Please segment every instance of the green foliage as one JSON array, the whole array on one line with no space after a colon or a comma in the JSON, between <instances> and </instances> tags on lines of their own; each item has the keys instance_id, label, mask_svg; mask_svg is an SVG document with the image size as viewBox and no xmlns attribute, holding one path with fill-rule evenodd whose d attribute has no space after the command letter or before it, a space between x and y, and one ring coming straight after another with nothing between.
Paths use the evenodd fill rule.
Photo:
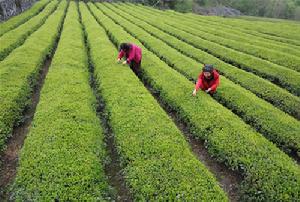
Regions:
<instances>
[{"instance_id":1,"label":"green foliage","mask_svg":"<svg viewBox=\"0 0 300 202\"><path fill-rule=\"evenodd\" d=\"M299 30L296 22L292 23L288 23L285 21L281 22L277 20L278 21L272 22L266 22L261 20L261 18L257 19L253 17L250 18L253 20L245 20L251 17L229 18L224 18L213 16L201 16L190 13L185 15L186 18L190 18L194 19L198 21L204 21L205 23L209 23L215 25L219 27L225 27L229 29L234 32L235 31L241 31L239 32L250 34L252 39L253 35L254 36L270 40L271 43L278 43L282 45L287 45L294 48L299 50L300 42L299 40L293 38ZM293 36L287 37L292 33ZM289 31L282 31L287 30Z\"/></svg>"},{"instance_id":2,"label":"green foliage","mask_svg":"<svg viewBox=\"0 0 300 202\"><path fill-rule=\"evenodd\" d=\"M114 23L99 10L90 4L91 9L101 23L105 28L110 38L115 44L119 44L124 41L130 41L143 47L143 77L159 94L160 98L173 109L177 111L179 116L193 128L195 135L207 142L208 151L214 156L221 161L225 161L230 168L235 169L239 169L245 175L242 188L244 200L269 201L279 200L286 201L291 201L299 199L300 187L300 172L296 163L272 144L259 134L255 132L236 116L219 104L215 103L211 97L200 93L200 97L195 98L190 96L190 92L194 85L180 74L169 67L157 57L145 49L143 45L134 38L128 35L124 30ZM102 4L96 4L102 10L107 10Z\"/></svg>"},{"instance_id":3,"label":"green foliage","mask_svg":"<svg viewBox=\"0 0 300 202\"><path fill-rule=\"evenodd\" d=\"M221 189L212 174L193 155L186 140L155 100L129 68L116 64L117 50L107 37L104 29L100 27L89 12L84 4L80 4L80 8L87 37L88 44L90 48L92 62L95 69L95 76L97 77L98 89L106 103L106 108L113 131L115 135L115 140L124 168L125 179L135 201L150 201L154 200L163 201L171 200L204 201L226 201L228 200L225 194ZM98 20L102 22L101 18L98 17L95 7L90 4L92 10Z\"/></svg>"},{"instance_id":4,"label":"green foliage","mask_svg":"<svg viewBox=\"0 0 300 202\"><path fill-rule=\"evenodd\" d=\"M158 12L154 13L151 8L151 13L148 8L138 7L138 9L135 8L137 7L127 6L124 4L120 5L114 4L119 8L131 14L132 16L127 15L126 19L131 19L133 23L137 24L152 35L160 39L166 43L180 52L192 58L201 63L214 64L221 73L228 78L254 93L259 97L260 97L271 103L277 107L290 114L296 118L300 120L300 98L291 94L279 87L251 73L239 69L234 66L224 62L221 60L203 51L176 38L149 24L150 23L157 24L158 19L165 19L168 12L163 16ZM185 71L192 76L195 80L198 73L192 70L192 68L183 63L183 66L186 66ZM153 16L155 16L158 18L153 21ZM143 19L143 21L138 19Z\"/></svg>"},{"instance_id":5,"label":"green foliage","mask_svg":"<svg viewBox=\"0 0 300 202\"><path fill-rule=\"evenodd\" d=\"M39 28L54 11L57 8L58 2L57 0L54 0L46 6L44 10L40 14L33 17L25 23L21 25L17 28L6 33L2 36L0 38L0 61L4 59L13 49L23 44L27 37Z\"/></svg>"},{"instance_id":6,"label":"green foliage","mask_svg":"<svg viewBox=\"0 0 300 202\"><path fill-rule=\"evenodd\" d=\"M228 28L231 32L239 31L245 34L245 33L250 34L251 38L254 36L269 40L270 43L274 44L274 43L291 47L299 51L300 41L297 40L300 30L299 23L291 21L282 20L276 19L263 18L253 17L245 16L247 17L231 18L226 18L215 16L206 16L196 15L192 13L182 14L171 10L163 11L158 10L151 7L147 7L147 9L161 14L166 13L173 15L177 16L183 16L187 19L193 19L197 21L203 21L205 24L205 26L213 25L218 27L224 27ZM138 12L141 8L143 11L143 7L139 7ZM292 38L296 37L296 39Z\"/></svg>"},{"instance_id":7,"label":"green foliage","mask_svg":"<svg viewBox=\"0 0 300 202\"><path fill-rule=\"evenodd\" d=\"M221 7L225 6L240 10L243 14L247 15L277 18L297 19L297 9L300 5L299 0L158 0L112 0L110 1L123 2L140 3L151 6L155 6L161 8L166 8L171 9L182 12L191 12L194 6L211 7Z\"/></svg>"},{"instance_id":8,"label":"green foliage","mask_svg":"<svg viewBox=\"0 0 300 202\"><path fill-rule=\"evenodd\" d=\"M258 16L270 17L279 18L293 18L295 13L295 7L298 1L294 0L251 0L253 1L245 0L231 0L228 2L224 4L238 9L244 13L244 14Z\"/></svg>"},{"instance_id":9,"label":"green foliage","mask_svg":"<svg viewBox=\"0 0 300 202\"><path fill-rule=\"evenodd\" d=\"M104 173L103 162L105 154L103 139L103 133L98 119L96 115L95 104L95 98L89 84L89 74L87 64L87 56L83 38L82 27L79 21L79 16L75 2L71 2L64 24L62 33L59 44L51 65L43 88L41 92L41 96L30 132L27 137L20 156L20 163L13 189L13 196L16 201L103 201L102 195L107 192L108 187Z\"/></svg>"},{"instance_id":10,"label":"green foliage","mask_svg":"<svg viewBox=\"0 0 300 202\"><path fill-rule=\"evenodd\" d=\"M176 11L183 12L191 12L193 7L193 0L176 0L175 3L174 8Z\"/></svg>"},{"instance_id":11,"label":"green foliage","mask_svg":"<svg viewBox=\"0 0 300 202\"><path fill-rule=\"evenodd\" d=\"M195 47L205 51L225 61L248 71L254 72L256 74L265 78L266 78L274 83L279 85L285 88L296 95L300 95L300 73L294 71L269 62L265 60L261 59L255 57L223 46L213 42L208 41L180 29L176 27L172 26L162 23L156 21L154 24L153 20L150 24L179 39Z\"/></svg>"},{"instance_id":12,"label":"green foliage","mask_svg":"<svg viewBox=\"0 0 300 202\"><path fill-rule=\"evenodd\" d=\"M96 89L105 102L105 115L109 120L120 157L126 185L135 201L171 201L175 200L198 201L228 201L227 197L212 174L194 155L183 135L143 85L149 85L164 105L176 113L179 119L186 124L195 137L204 141L210 155L233 170L237 170L244 178L239 188L241 201L297 201L300 197L300 172L298 164L279 149L296 151L300 155L300 125L298 121L276 108L277 107L299 119L300 99L275 84L285 88L296 95L300 95L300 73L273 63L277 63L298 70L299 42L297 23L285 21L257 20L253 18L235 19L197 16L193 14L181 14L171 11L157 11L152 8L122 4L117 5L89 3L87 8L83 1L79 3L83 26L81 25L76 3L72 1L67 13L68 1L54 1L48 4L43 0L27 12L0 25L1 45L5 58L0 64L0 152L4 149L7 138L11 135L12 129L22 118L22 112L30 103L30 98L45 59L50 55L59 36L65 15L67 14L60 40L44 85L31 128L20 154L20 160L16 178L12 186L12 201L100 201L111 200L109 187L104 170L106 156L103 131L96 115L96 100L89 85L88 58L84 38L85 33L96 80ZM201 68L201 63L214 64L221 73L221 85L213 98L200 91L197 97L191 97L194 82ZM122 42L134 42L143 48L141 82L129 68L116 64L117 50L114 45L118 46ZM175 8L185 12L189 11L192 1L177 0L169 4Z\"/></svg>"},{"instance_id":13,"label":"green foliage","mask_svg":"<svg viewBox=\"0 0 300 202\"><path fill-rule=\"evenodd\" d=\"M226 25L230 27L234 30L242 30L252 34L253 35L264 36L262 37L272 39L286 43L290 45L297 45L296 47L300 45L300 37L299 35L300 27L298 22L278 20L269 21L263 20L258 20L255 18L253 18L257 20L250 20L249 21L250 17L246 18L223 18L215 16L203 16L192 14L188 14L189 16L193 16L193 18L198 19L204 19L215 22L222 26Z\"/></svg>"},{"instance_id":14,"label":"green foliage","mask_svg":"<svg viewBox=\"0 0 300 202\"><path fill-rule=\"evenodd\" d=\"M194 0L198 5L203 6L227 6L232 7L241 11L243 14L255 16L260 16L278 18L285 18L294 19L295 17L296 11L296 7L300 5L298 0Z\"/></svg>"},{"instance_id":15,"label":"green foliage","mask_svg":"<svg viewBox=\"0 0 300 202\"><path fill-rule=\"evenodd\" d=\"M156 13L165 14L164 16L171 17L176 17L177 19L181 19L184 24L192 26L194 28L196 27L202 30L205 28L205 32L222 37L238 41L242 43L250 44L254 45L258 47L262 47L267 48L267 50L285 53L291 55L299 57L300 55L300 51L299 47L290 44L286 44L267 39L244 32L236 27L231 27L223 23L216 21L214 22L204 17L200 18L192 14L187 15L176 12L161 12L156 9ZM253 20L257 20L255 17ZM139 7L142 8L144 7Z\"/></svg>"},{"instance_id":16,"label":"green foliage","mask_svg":"<svg viewBox=\"0 0 300 202\"><path fill-rule=\"evenodd\" d=\"M226 78L222 76L221 83L222 83L216 96L220 103L222 103L232 110L239 114L244 120L266 136L269 139L279 146L285 149L292 149L300 153L300 122L287 115L274 107L270 104L260 99L245 89L244 89L238 85L236 85ZM115 9L109 4L105 4L114 11L106 10L106 13L121 26L130 33L137 39L141 41L143 45L149 49L168 64L181 72L189 78L187 79L194 79L199 73L199 64L194 60L183 55L179 52L149 34L139 27L133 24L143 25L143 21L138 21L135 17L131 17L127 14ZM129 22L123 19L130 19L133 21Z\"/></svg>"},{"instance_id":17,"label":"green foliage","mask_svg":"<svg viewBox=\"0 0 300 202\"><path fill-rule=\"evenodd\" d=\"M239 51L257 57L287 68L295 70L300 72L300 57L293 56L288 53L280 52L276 51L276 49L270 49L263 47L256 46L248 43L243 43L242 41L238 41L231 39L229 39L220 32L220 36L216 36L216 32L218 32L214 29L210 29L204 25L195 25L195 23L185 23L183 24L181 19L175 20L172 17L173 21L168 21L168 25L173 25L182 30L206 40L222 45L231 49Z\"/></svg>"},{"instance_id":18,"label":"green foliage","mask_svg":"<svg viewBox=\"0 0 300 202\"><path fill-rule=\"evenodd\" d=\"M54 47L55 41L58 37L58 32L60 28L65 10L67 5L64 0L58 7L56 11L48 18L43 26L29 37L24 44L24 45L18 48L14 51L4 60L0 64L0 142L0 150L2 151L5 146L5 141L11 134L13 125L18 123L18 122L22 116L22 112L28 105L30 101L29 99L33 88L36 84L40 69L41 69L43 62L50 53Z\"/></svg>"},{"instance_id":19,"label":"green foliage","mask_svg":"<svg viewBox=\"0 0 300 202\"><path fill-rule=\"evenodd\" d=\"M172 9L173 9L180 12L191 12L194 4L194 0L114 0L112 1L121 2L140 3L146 5L157 7Z\"/></svg>"},{"instance_id":20,"label":"green foliage","mask_svg":"<svg viewBox=\"0 0 300 202\"><path fill-rule=\"evenodd\" d=\"M2 36L2 35L10 30L11 30L22 24L32 17L36 15L38 13L43 10L46 5L51 1L48 0L42 0L38 2L33 6L33 7L23 13L12 18L7 21L0 24L0 36Z\"/></svg>"}]
</instances>

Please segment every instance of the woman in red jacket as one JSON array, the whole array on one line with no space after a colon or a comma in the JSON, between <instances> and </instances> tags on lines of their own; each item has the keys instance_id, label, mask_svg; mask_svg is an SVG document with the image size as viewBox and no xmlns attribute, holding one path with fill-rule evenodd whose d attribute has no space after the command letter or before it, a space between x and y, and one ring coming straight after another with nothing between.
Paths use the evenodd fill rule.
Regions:
<instances>
[{"instance_id":1,"label":"woman in red jacket","mask_svg":"<svg viewBox=\"0 0 300 202\"><path fill-rule=\"evenodd\" d=\"M120 46L117 62L118 61L119 63L124 56L126 59L123 63L123 65L128 64L131 68L135 72L139 70L141 64L142 54L142 49L136 45L131 43L122 43Z\"/></svg>"},{"instance_id":2,"label":"woman in red jacket","mask_svg":"<svg viewBox=\"0 0 300 202\"><path fill-rule=\"evenodd\" d=\"M219 85L220 81L218 72L213 68L213 65L210 65L206 64L205 66L204 64L203 70L199 76L193 92L193 96L196 96L197 92L199 89L199 88L207 93L208 93L211 95L215 93L217 88Z\"/></svg>"}]
</instances>

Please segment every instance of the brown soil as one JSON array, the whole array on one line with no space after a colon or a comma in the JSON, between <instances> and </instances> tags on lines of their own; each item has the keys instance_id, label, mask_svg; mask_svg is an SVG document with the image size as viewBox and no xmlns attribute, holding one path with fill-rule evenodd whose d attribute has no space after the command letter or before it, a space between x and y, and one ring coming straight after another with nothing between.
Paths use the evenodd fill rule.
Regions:
<instances>
[{"instance_id":1,"label":"brown soil","mask_svg":"<svg viewBox=\"0 0 300 202\"><path fill-rule=\"evenodd\" d=\"M105 104L100 94L97 90L97 85L95 81L94 74L94 67L90 65L90 84L92 88L97 99L97 114L101 122L105 137L106 150L110 161L105 164L105 173L108 178L108 182L114 193L111 193L111 197L116 201L127 201L125 202L133 201L129 190L125 183L125 180L123 174L119 155L116 147L115 142L114 134L110 126L109 122L109 118L105 110Z\"/></svg>"},{"instance_id":2,"label":"brown soil","mask_svg":"<svg viewBox=\"0 0 300 202\"><path fill-rule=\"evenodd\" d=\"M15 177L18 164L18 159L19 153L23 145L25 138L29 131L31 123L33 119L37 104L38 104L40 96L40 91L44 83L44 80L48 72L51 63L51 59L47 58L44 63L41 69L38 80L31 97L31 104L23 113L23 117L22 121L19 125L14 127L11 138L8 140L6 149L1 155L0 162L1 160L0 175L0 201L9 201L9 186L13 181Z\"/></svg>"},{"instance_id":3,"label":"brown soil","mask_svg":"<svg viewBox=\"0 0 300 202\"><path fill-rule=\"evenodd\" d=\"M239 197L240 197L238 188L243 178L241 174L236 171L231 170L223 163L219 162L215 159L210 156L206 148L203 140L197 140L190 132L190 128L178 117L177 113L165 104L160 98L158 93L152 88L150 84L148 84L147 80L143 79L142 72L135 72L136 74L144 84L144 85L153 96L158 102L162 108L166 111L170 118L171 118L178 128L185 136L190 145L193 152L200 161L208 168L211 173L213 173L222 188L227 194L230 200L234 202L239 201Z\"/></svg>"}]
</instances>

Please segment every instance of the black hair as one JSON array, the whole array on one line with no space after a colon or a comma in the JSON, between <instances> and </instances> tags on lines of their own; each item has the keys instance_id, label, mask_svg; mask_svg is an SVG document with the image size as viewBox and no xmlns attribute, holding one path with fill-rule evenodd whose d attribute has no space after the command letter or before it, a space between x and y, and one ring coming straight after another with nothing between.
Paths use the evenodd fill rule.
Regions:
<instances>
[{"instance_id":1,"label":"black hair","mask_svg":"<svg viewBox=\"0 0 300 202\"><path fill-rule=\"evenodd\" d=\"M203 72L208 72L212 73L214 69L213 65L209 64L205 64L203 68Z\"/></svg>"},{"instance_id":2,"label":"black hair","mask_svg":"<svg viewBox=\"0 0 300 202\"><path fill-rule=\"evenodd\" d=\"M119 51L124 50L126 53L130 48L131 47L129 43L121 43L119 50Z\"/></svg>"}]
</instances>

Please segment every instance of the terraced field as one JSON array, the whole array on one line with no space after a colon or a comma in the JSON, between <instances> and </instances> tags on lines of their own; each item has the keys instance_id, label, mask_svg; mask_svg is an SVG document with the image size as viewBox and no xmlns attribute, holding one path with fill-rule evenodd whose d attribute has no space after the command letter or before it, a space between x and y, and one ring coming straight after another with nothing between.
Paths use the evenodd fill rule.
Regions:
<instances>
[{"instance_id":1,"label":"terraced field","mask_svg":"<svg viewBox=\"0 0 300 202\"><path fill-rule=\"evenodd\" d=\"M125 3L89 3L61 0L41 0L24 13L0 24L0 201L300 201L300 34L300 24L289 21L261 21L215 17L209 17L159 10L149 7ZM216 94L212 97L202 92L193 98L192 91L203 64L213 64L221 75L221 84ZM133 42L143 49L142 71L134 73L131 69L116 62L118 47L123 42Z\"/></svg>"}]
</instances>

